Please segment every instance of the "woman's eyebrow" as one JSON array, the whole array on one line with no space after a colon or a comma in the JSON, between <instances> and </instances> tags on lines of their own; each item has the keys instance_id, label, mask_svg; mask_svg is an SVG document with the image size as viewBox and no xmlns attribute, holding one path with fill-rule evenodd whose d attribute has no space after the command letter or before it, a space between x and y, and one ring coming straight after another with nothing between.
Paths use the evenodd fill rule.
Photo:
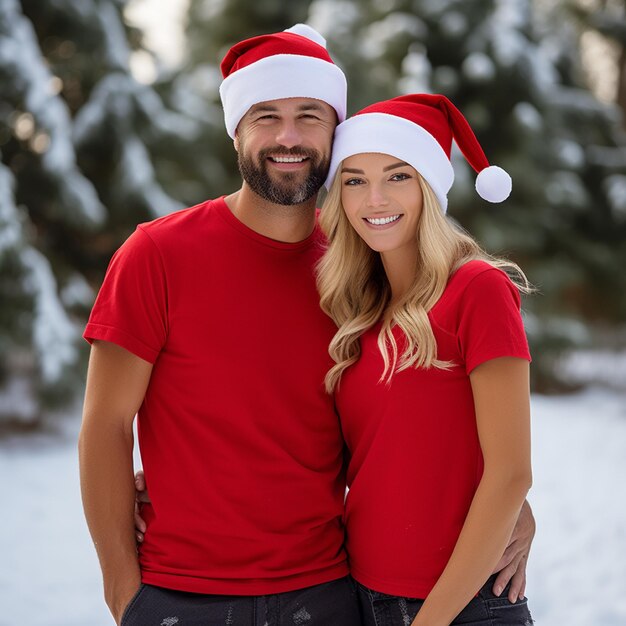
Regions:
<instances>
[{"instance_id":1,"label":"woman's eyebrow","mask_svg":"<svg viewBox=\"0 0 626 626\"><path fill-rule=\"evenodd\" d=\"M409 165L408 163L404 162L398 162L393 164L392 164L383 168L383 172L386 172L390 170ZM343 167L341 171L343 173L364 174L363 170L352 168L347 168Z\"/></svg>"},{"instance_id":2,"label":"woman's eyebrow","mask_svg":"<svg viewBox=\"0 0 626 626\"><path fill-rule=\"evenodd\" d=\"M383 172L386 172L390 170L409 165L408 163L401 161L403 162L398 162L390 165L383 168Z\"/></svg>"}]
</instances>

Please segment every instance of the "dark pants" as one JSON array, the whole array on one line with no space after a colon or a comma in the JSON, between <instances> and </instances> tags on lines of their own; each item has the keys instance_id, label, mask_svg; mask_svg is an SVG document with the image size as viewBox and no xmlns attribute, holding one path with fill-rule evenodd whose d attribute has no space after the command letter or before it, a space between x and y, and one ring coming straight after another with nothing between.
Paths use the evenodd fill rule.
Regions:
<instances>
[{"instance_id":1,"label":"dark pants","mask_svg":"<svg viewBox=\"0 0 626 626\"><path fill-rule=\"evenodd\" d=\"M127 608L121 622L122 626L361 626L361 621L355 583L347 577L338 580L295 591L261 596L228 596L187 593L143 584Z\"/></svg>"},{"instance_id":2,"label":"dark pants","mask_svg":"<svg viewBox=\"0 0 626 626\"><path fill-rule=\"evenodd\" d=\"M452 623L476 626L532 626L533 621L527 606L527 599L519 600L515 603L510 603L507 597L508 585L499 597L495 596L492 591L495 580L494 574L481 589L477 595L462 611ZM409 626L417 614L424 600L387 595L369 589L357 583L364 626Z\"/></svg>"}]
</instances>

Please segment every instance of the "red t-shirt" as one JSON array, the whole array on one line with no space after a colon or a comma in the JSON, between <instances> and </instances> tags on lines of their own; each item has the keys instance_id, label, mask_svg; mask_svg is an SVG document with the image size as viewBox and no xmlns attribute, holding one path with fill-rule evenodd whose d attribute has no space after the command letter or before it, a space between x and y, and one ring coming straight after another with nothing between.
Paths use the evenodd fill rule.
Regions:
<instances>
[{"instance_id":1,"label":"red t-shirt","mask_svg":"<svg viewBox=\"0 0 626 626\"><path fill-rule=\"evenodd\" d=\"M138 417L139 443L152 504L143 508L148 527L139 555L143 582L190 592L251 595L278 593L325 582L347 575L342 519L345 484L342 435L332 399L324 392L323 379L331 364L326 348L336 328L320 308L312 267L322 252L322 235L317 228L309 238L299 243L281 243L253 232L234 217L222 198L141 225L114 255L83 336L113 342L155 365Z\"/></svg>"},{"instance_id":2,"label":"red t-shirt","mask_svg":"<svg viewBox=\"0 0 626 626\"><path fill-rule=\"evenodd\" d=\"M361 358L345 371L335 398L350 455L345 519L351 572L360 583L384 593L425 599L449 560L482 475L483 461L478 438L469 373L482 362L504 356L530 359L520 312L519 294L505 273L481 261L472 261L460 268L451 278L443 294L429 315L436 340L438 358L455 363L451 370L412 368L395 374L389 387L378 381L383 370L383 361L377 345L380 323L361 337ZM404 350L403 335L397 330L395 336L400 350Z\"/></svg>"}]
</instances>

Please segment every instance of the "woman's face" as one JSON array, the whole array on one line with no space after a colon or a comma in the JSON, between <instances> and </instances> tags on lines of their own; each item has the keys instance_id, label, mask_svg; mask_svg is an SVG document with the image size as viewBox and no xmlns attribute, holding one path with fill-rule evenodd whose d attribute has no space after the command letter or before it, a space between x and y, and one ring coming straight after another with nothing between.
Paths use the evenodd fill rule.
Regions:
<instances>
[{"instance_id":1,"label":"woman's face","mask_svg":"<svg viewBox=\"0 0 626 626\"><path fill-rule=\"evenodd\" d=\"M402 160L386 154L374 153L364 153L351 156L344 160L340 170L341 182L341 199L347 217L353 227L371 249L382 253L405 249L412 252L417 248L416 232L423 205L423 197L417 171Z\"/></svg>"}]
</instances>

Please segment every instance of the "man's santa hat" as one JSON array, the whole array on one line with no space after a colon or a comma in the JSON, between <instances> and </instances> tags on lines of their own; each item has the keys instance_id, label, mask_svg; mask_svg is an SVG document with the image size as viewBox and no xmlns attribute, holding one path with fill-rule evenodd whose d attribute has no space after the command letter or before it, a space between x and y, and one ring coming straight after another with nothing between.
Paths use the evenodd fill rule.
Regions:
<instances>
[{"instance_id":1,"label":"man's santa hat","mask_svg":"<svg viewBox=\"0 0 626 626\"><path fill-rule=\"evenodd\" d=\"M368 106L336 128L329 174L325 184L330 188L341 162L350 156L361 153L384 153L401 159L416 169L432 188L444 212L447 208L447 196L454 179L454 173L450 160L451 146L454 139L468 162L478 174L475 185L478 193L485 200L496 203L504 201L510 194L512 187L511 178L507 172L499 167L490 165L474 133L464 116L445 96L436 94L415 94L402 96Z\"/></svg>"},{"instance_id":2,"label":"man's santa hat","mask_svg":"<svg viewBox=\"0 0 626 626\"><path fill-rule=\"evenodd\" d=\"M347 86L345 75L334 63L326 49L326 41L315 29L303 24L299 24L282 32L254 37L234 45L225 56L221 64L221 71L224 79L220 86L220 92L228 134L233 138L239 121L254 104L272 100L297 97L320 99L334 108L340 122L346 118Z\"/></svg>"}]
</instances>

